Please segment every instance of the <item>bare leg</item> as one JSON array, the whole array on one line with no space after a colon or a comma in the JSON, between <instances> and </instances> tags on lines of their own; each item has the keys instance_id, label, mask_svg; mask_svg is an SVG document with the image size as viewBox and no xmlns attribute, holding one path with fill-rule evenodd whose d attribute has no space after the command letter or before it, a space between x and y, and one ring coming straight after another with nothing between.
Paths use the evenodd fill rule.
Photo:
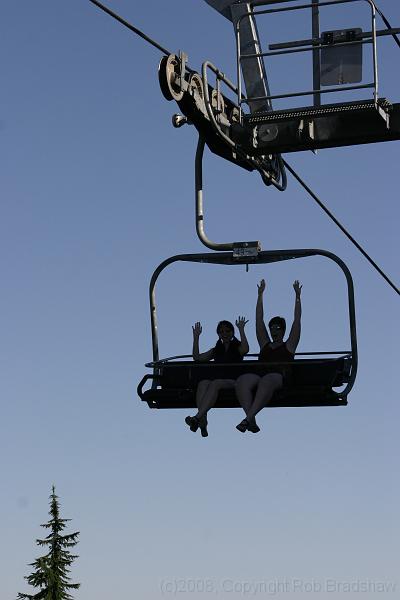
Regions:
<instances>
[{"instance_id":1,"label":"bare leg","mask_svg":"<svg viewBox=\"0 0 400 600\"><path fill-rule=\"evenodd\" d=\"M235 386L236 393L238 400L244 411L247 417L247 415L251 408L253 403L253 392L259 383L261 378L257 375L248 373L241 376L237 379Z\"/></svg>"},{"instance_id":2,"label":"bare leg","mask_svg":"<svg viewBox=\"0 0 400 600\"><path fill-rule=\"evenodd\" d=\"M283 378L281 374L277 373L270 373L261 378L259 383L254 401L250 409L247 413L248 422L255 422L255 417L270 401L274 392L282 388L283 382Z\"/></svg>"},{"instance_id":3,"label":"bare leg","mask_svg":"<svg viewBox=\"0 0 400 600\"><path fill-rule=\"evenodd\" d=\"M201 380L198 384L196 394L196 403L198 410L202 407L203 398L206 394L208 390L209 385L211 384L211 380Z\"/></svg>"},{"instance_id":4,"label":"bare leg","mask_svg":"<svg viewBox=\"0 0 400 600\"><path fill-rule=\"evenodd\" d=\"M198 411L202 405L203 399L206 395L210 385L212 381L208 380L201 380L198 384L196 392L196 403ZM196 432L200 425L199 412L193 417L189 416L185 418L185 423L190 427L191 431Z\"/></svg>"},{"instance_id":5,"label":"bare leg","mask_svg":"<svg viewBox=\"0 0 400 600\"><path fill-rule=\"evenodd\" d=\"M199 404L198 405L199 410L196 416L200 419L206 418L207 413L216 403L219 391L223 389L230 389L234 388L235 384L235 380L225 379L218 379L210 382L205 393L202 396Z\"/></svg>"}]
</instances>

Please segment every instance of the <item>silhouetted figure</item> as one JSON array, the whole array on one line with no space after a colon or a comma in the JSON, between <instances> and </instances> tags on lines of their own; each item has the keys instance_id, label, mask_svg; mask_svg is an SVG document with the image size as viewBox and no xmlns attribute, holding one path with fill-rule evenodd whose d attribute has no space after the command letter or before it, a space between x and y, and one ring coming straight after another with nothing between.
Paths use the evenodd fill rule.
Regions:
<instances>
[{"instance_id":1,"label":"silhouetted figure","mask_svg":"<svg viewBox=\"0 0 400 600\"><path fill-rule=\"evenodd\" d=\"M236 363L242 361L244 355L248 353L249 347L245 332L246 319L239 316L235 323L239 331L240 341L235 337L233 324L228 321L219 321L217 328L217 333L219 338L215 346L209 350L203 353L199 353L199 338L202 332L201 322L197 322L193 327L193 359L196 361L207 362L212 360L217 363ZM186 417L185 422L190 427L191 431L196 432L199 427L203 437L207 437L208 433L207 428L207 413L215 404L220 390L225 389L231 389L235 387L235 379L215 379L213 380L203 380L199 382L196 393L196 404L198 408L197 414L192 417Z\"/></svg>"},{"instance_id":2,"label":"silhouetted figure","mask_svg":"<svg viewBox=\"0 0 400 600\"><path fill-rule=\"evenodd\" d=\"M265 289L265 281L263 278L258 286L258 295L256 307L256 334L260 349L259 361L267 363L292 362L295 352L299 342L301 330L301 291L302 287L296 279L293 285L295 296L294 319L289 336L285 343L283 340L286 328L286 323L284 318L277 316L272 318L269 322L270 336L264 323L263 296ZM238 399L240 404L246 413L246 417L241 423L237 425L237 429L242 432L249 431L256 433L260 430L256 422L255 417L270 401L274 393L282 388L285 382L290 376L290 367L277 365L276 370L263 376L249 373L239 377L235 386Z\"/></svg>"}]
</instances>

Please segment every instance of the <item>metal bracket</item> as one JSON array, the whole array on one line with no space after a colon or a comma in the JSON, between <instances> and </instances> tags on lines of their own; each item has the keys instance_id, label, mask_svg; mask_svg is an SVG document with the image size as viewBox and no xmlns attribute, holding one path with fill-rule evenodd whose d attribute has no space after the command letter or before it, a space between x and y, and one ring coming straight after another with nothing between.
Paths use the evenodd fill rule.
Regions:
<instances>
[{"instance_id":1,"label":"metal bracket","mask_svg":"<svg viewBox=\"0 0 400 600\"><path fill-rule=\"evenodd\" d=\"M388 112L378 103L377 103L376 107L379 114L385 122L386 124L386 128L389 129L390 129L390 116Z\"/></svg>"},{"instance_id":2,"label":"metal bracket","mask_svg":"<svg viewBox=\"0 0 400 600\"><path fill-rule=\"evenodd\" d=\"M304 138L305 137L310 140L314 140L315 138L315 131L314 120L301 119L300 122L298 129L298 135L300 139Z\"/></svg>"},{"instance_id":3,"label":"metal bracket","mask_svg":"<svg viewBox=\"0 0 400 600\"><path fill-rule=\"evenodd\" d=\"M184 52L180 50L179 53L179 73L181 89L184 89L183 84L185 80L186 64L188 59L188 55Z\"/></svg>"},{"instance_id":4,"label":"metal bracket","mask_svg":"<svg viewBox=\"0 0 400 600\"><path fill-rule=\"evenodd\" d=\"M232 250L233 250L233 258L237 259L252 258L257 258L259 253L261 250L261 245L259 241L252 241L248 242L234 242Z\"/></svg>"},{"instance_id":5,"label":"metal bracket","mask_svg":"<svg viewBox=\"0 0 400 600\"><path fill-rule=\"evenodd\" d=\"M178 128L182 127L184 125L192 125L193 123L186 116L178 114L174 114L172 117L172 123L173 127Z\"/></svg>"}]
</instances>

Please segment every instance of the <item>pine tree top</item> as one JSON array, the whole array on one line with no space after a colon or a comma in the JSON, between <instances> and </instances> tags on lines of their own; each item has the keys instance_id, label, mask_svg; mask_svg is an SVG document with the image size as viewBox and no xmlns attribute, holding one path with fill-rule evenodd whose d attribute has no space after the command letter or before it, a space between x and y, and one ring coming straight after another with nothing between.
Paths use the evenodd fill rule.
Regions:
<instances>
[{"instance_id":1,"label":"pine tree top","mask_svg":"<svg viewBox=\"0 0 400 600\"><path fill-rule=\"evenodd\" d=\"M51 531L45 539L37 539L36 543L41 547L48 546L48 553L38 558L30 565L35 570L25 578L31 586L40 590L35 594L18 593L18 600L74 600L70 594L68 590L79 589L80 583L70 583L69 568L72 563L78 556L70 553L69 548L75 547L80 532L62 535L61 533L70 519L61 519L60 514L60 507L58 498L55 492L55 488L53 484L50 498L49 521L41 526Z\"/></svg>"}]
</instances>

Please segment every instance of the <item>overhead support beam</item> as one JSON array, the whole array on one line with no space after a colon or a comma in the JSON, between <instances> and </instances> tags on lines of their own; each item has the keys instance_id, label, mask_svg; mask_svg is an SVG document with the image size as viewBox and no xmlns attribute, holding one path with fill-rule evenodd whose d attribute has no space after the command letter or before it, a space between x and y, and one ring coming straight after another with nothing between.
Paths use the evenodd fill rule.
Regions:
<instances>
[{"instance_id":1,"label":"overhead support beam","mask_svg":"<svg viewBox=\"0 0 400 600\"><path fill-rule=\"evenodd\" d=\"M230 20L232 20L231 17L231 12L230 7L233 3L233 0L205 0L206 3L216 10L221 14Z\"/></svg>"},{"instance_id":2,"label":"overhead support beam","mask_svg":"<svg viewBox=\"0 0 400 600\"><path fill-rule=\"evenodd\" d=\"M236 33L236 25L241 18L240 31L240 55L253 54L260 55L262 51L256 24L254 17L251 15L253 2L246 2L240 3L229 0L205 0L210 6L232 22ZM262 58L258 56L247 59L242 62L242 73L247 96L260 98L270 95L269 87L264 65ZM249 102L250 113L272 110L271 100L264 99L262 100L254 100ZM247 13L249 16L243 18Z\"/></svg>"}]
</instances>

